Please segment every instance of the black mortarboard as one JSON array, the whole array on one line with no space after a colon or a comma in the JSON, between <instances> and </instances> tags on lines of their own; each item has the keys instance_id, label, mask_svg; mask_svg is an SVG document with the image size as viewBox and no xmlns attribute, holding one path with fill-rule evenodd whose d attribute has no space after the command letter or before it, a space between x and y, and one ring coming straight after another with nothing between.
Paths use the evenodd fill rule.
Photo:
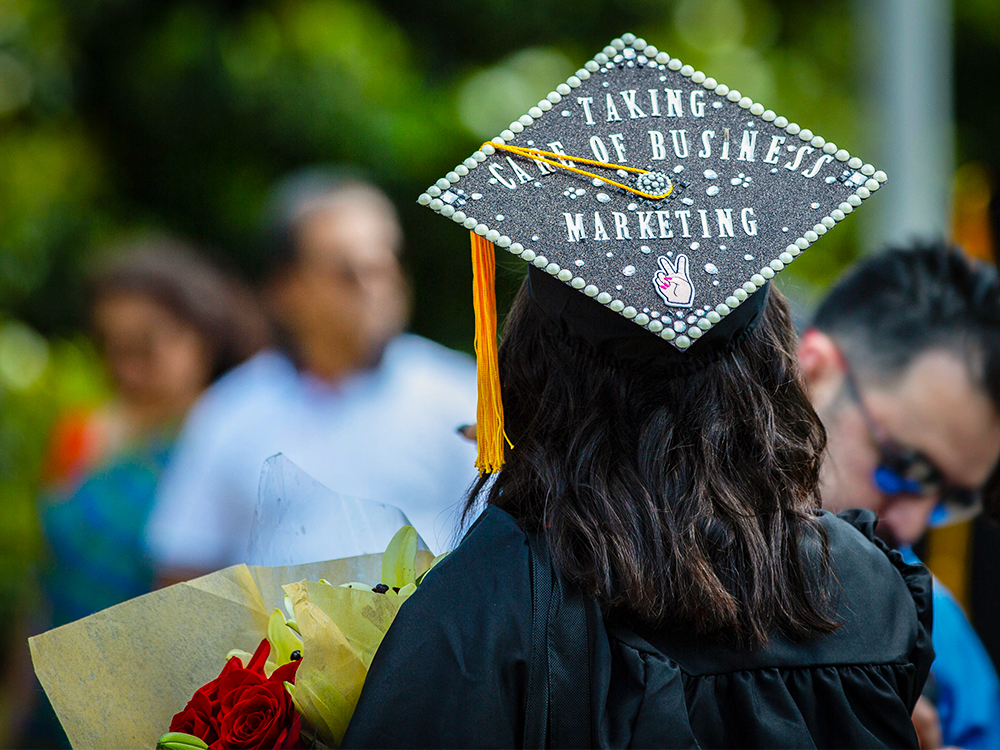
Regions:
<instances>
[{"instance_id":1,"label":"black mortarboard","mask_svg":"<svg viewBox=\"0 0 1000 750\"><path fill-rule=\"evenodd\" d=\"M628 33L613 42L534 107L422 194L417 200L472 231L476 281L477 351L480 360L479 469L487 472L502 465L502 414L496 370L492 242L533 265L531 293L547 314L562 322L565 330L609 351L634 351L633 331L648 337L642 349L695 357L726 346L757 319L769 280L882 186L886 175L829 142ZM624 328L598 307L579 306L587 297L635 325Z\"/></svg>"}]
</instances>

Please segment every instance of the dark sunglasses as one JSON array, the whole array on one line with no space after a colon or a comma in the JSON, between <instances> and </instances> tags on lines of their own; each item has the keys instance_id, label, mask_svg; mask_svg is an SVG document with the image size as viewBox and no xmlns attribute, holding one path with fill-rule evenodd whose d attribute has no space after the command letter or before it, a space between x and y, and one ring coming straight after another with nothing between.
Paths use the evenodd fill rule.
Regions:
<instances>
[{"instance_id":1,"label":"dark sunglasses","mask_svg":"<svg viewBox=\"0 0 1000 750\"><path fill-rule=\"evenodd\" d=\"M848 395L859 407L871 438L880 453L880 461L873 474L873 481L877 488L886 495L939 496L941 504L959 508L972 508L982 501L982 492L978 489L972 490L951 484L940 469L927 457L919 451L905 449L890 439L868 409L862 397L853 373L845 361L845 382Z\"/></svg>"}]
</instances>

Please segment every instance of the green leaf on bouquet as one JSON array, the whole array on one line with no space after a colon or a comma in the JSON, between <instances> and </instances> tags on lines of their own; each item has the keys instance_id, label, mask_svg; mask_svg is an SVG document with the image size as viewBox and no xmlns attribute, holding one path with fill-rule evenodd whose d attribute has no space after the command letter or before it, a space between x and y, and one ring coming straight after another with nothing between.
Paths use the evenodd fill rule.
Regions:
<instances>
[{"instance_id":1,"label":"green leaf on bouquet","mask_svg":"<svg viewBox=\"0 0 1000 750\"><path fill-rule=\"evenodd\" d=\"M178 732L168 732L161 737L157 743L156 750L208 750L208 745L201 739L195 736L189 734Z\"/></svg>"},{"instance_id":2,"label":"green leaf on bouquet","mask_svg":"<svg viewBox=\"0 0 1000 750\"><path fill-rule=\"evenodd\" d=\"M302 641L294 630L288 626L285 616L280 609L275 609L269 620L267 637L273 649L273 657L279 667L292 661L291 656L294 651L302 651Z\"/></svg>"},{"instance_id":3,"label":"green leaf on bouquet","mask_svg":"<svg viewBox=\"0 0 1000 750\"><path fill-rule=\"evenodd\" d=\"M418 537L416 530L411 526L405 526L399 529L390 542L383 556L382 565L382 582L391 588L401 588L415 581L416 575L415 562Z\"/></svg>"}]
</instances>

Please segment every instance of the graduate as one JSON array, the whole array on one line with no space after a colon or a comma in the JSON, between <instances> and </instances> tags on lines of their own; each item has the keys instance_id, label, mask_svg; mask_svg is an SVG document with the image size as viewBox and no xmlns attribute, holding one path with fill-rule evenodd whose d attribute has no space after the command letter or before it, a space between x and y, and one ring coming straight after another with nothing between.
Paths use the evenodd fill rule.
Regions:
<instances>
[{"instance_id":1,"label":"graduate","mask_svg":"<svg viewBox=\"0 0 1000 750\"><path fill-rule=\"evenodd\" d=\"M820 510L818 482L826 435L802 385L788 303L769 280L880 188L886 176L854 156L636 38L625 34L418 199L472 232L480 389L477 433L481 476L468 501L467 518L484 508L458 548L435 567L400 611L373 662L343 747L650 747L833 748L918 747L910 715L932 664L930 575L876 540L874 514L860 510L839 517ZM496 351L493 279L494 245L530 263Z\"/></svg>"}]
</instances>

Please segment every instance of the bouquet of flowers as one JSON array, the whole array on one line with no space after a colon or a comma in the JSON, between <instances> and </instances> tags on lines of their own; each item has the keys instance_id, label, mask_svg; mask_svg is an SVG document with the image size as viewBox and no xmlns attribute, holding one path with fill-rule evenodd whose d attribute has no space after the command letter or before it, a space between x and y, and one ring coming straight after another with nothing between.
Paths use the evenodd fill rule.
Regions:
<instances>
[{"instance_id":1,"label":"bouquet of flowers","mask_svg":"<svg viewBox=\"0 0 1000 750\"><path fill-rule=\"evenodd\" d=\"M283 567L235 566L151 593L30 639L30 646L36 672L74 748L158 746L170 750L339 746L377 649L396 614L438 559L419 549L417 532L407 525L397 532L383 555L367 555L325 562ZM239 647L254 647L253 654Z\"/></svg>"}]
</instances>

